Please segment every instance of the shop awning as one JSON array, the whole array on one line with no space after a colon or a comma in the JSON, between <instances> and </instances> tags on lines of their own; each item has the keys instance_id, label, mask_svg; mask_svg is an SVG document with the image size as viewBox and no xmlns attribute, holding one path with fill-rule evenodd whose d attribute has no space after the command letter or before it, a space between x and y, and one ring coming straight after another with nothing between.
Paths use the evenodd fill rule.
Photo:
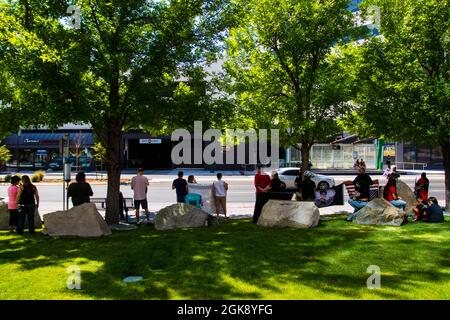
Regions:
<instances>
[{"instance_id":1,"label":"shop awning","mask_svg":"<svg viewBox=\"0 0 450 320\"><path fill-rule=\"evenodd\" d=\"M10 148L14 148L18 146L21 148L46 148L44 147L58 148L60 139L62 139L64 133L38 133L35 132L31 133L21 133L18 138L17 133L10 136L3 140L3 142L6 146ZM93 133L80 132L82 133L69 133L70 147L73 148L77 145L80 145L80 147L91 147L93 144Z\"/></svg>"}]
</instances>

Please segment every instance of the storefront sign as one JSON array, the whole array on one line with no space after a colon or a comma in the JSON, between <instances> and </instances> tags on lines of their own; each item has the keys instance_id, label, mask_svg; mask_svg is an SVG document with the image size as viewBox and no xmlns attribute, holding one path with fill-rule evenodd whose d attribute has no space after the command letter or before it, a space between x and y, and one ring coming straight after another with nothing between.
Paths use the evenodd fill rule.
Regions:
<instances>
[{"instance_id":1,"label":"storefront sign","mask_svg":"<svg viewBox=\"0 0 450 320\"><path fill-rule=\"evenodd\" d=\"M395 144L386 144L384 147L383 156L386 157L395 157L396 155L396 148Z\"/></svg>"},{"instance_id":2,"label":"storefront sign","mask_svg":"<svg viewBox=\"0 0 450 320\"><path fill-rule=\"evenodd\" d=\"M39 140L31 139L24 139L24 143L39 143L40 141Z\"/></svg>"},{"instance_id":3,"label":"storefront sign","mask_svg":"<svg viewBox=\"0 0 450 320\"><path fill-rule=\"evenodd\" d=\"M160 144L162 143L162 139L139 139L139 143L142 144Z\"/></svg>"}]
</instances>

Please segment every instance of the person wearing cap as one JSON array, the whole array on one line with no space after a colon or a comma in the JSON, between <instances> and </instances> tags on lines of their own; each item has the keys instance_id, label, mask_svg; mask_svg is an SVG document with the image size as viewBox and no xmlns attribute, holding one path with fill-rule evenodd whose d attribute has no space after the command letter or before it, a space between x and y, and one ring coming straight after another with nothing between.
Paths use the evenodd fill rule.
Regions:
<instances>
[{"instance_id":1,"label":"person wearing cap","mask_svg":"<svg viewBox=\"0 0 450 320\"><path fill-rule=\"evenodd\" d=\"M406 202L400 198L397 194L397 189L396 182L399 177L399 174L395 173L391 173L389 176L389 180L384 188L383 195L386 200L396 207L400 209L405 210L406 204Z\"/></svg>"}]
</instances>

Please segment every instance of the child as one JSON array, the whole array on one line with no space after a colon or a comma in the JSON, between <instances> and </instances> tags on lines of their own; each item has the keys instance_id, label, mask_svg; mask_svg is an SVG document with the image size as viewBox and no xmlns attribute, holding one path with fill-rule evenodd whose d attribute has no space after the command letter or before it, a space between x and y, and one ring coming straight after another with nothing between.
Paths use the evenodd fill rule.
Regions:
<instances>
[{"instance_id":1,"label":"child","mask_svg":"<svg viewBox=\"0 0 450 320\"><path fill-rule=\"evenodd\" d=\"M415 214L414 222L421 220L424 220L424 213L426 208L423 202L423 201L422 197L418 196L416 198L418 204L413 210Z\"/></svg>"},{"instance_id":2,"label":"child","mask_svg":"<svg viewBox=\"0 0 450 320\"><path fill-rule=\"evenodd\" d=\"M19 189L20 178L18 176L14 176L12 177L11 178L11 185L8 189L8 197L9 195L8 207L10 214L9 227L11 234L17 228L19 215L17 207L17 196Z\"/></svg>"}]
</instances>

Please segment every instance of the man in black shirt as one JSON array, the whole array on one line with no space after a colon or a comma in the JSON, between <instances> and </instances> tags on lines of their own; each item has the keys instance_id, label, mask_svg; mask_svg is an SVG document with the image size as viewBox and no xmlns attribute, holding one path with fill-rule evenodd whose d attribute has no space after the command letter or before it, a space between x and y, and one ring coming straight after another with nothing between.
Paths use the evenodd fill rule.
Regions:
<instances>
[{"instance_id":1,"label":"man in black shirt","mask_svg":"<svg viewBox=\"0 0 450 320\"><path fill-rule=\"evenodd\" d=\"M67 197L72 197L73 206L77 206L86 203L90 203L90 196L93 196L93 192L91 188L90 184L85 181L85 176L84 172L79 172L76 176L76 182L70 184L67 190Z\"/></svg>"},{"instance_id":2,"label":"man in black shirt","mask_svg":"<svg viewBox=\"0 0 450 320\"><path fill-rule=\"evenodd\" d=\"M366 206L370 196L370 187L373 183L371 178L365 171L365 166L359 166L358 169L359 173L352 183L355 185L355 192L352 198L348 200L348 203L355 209L353 213L349 215L347 220L352 221L357 211L361 209Z\"/></svg>"},{"instance_id":3,"label":"man in black shirt","mask_svg":"<svg viewBox=\"0 0 450 320\"><path fill-rule=\"evenodd\" d=\"M188 185L187 181L183 178L184 173L181 170L178 174L178 178L174 180L172 185L172 189L176 189L177 201L179 203L184 203L185 197L188 193Z\"/></svg>"},{"instance_id":4,"label":"man in black shirt","mask_svg":"<svg viewBox=\"0 0 450 320\"><path fill-rule=\"evenodd\" d=\"M439 205L437 199L434 197L430 197L428 200L428 207L425 209L426 219L425 221L429 222L434 223L444 222L444 216L442 207Z\"/></svg>"}]
</instances>

